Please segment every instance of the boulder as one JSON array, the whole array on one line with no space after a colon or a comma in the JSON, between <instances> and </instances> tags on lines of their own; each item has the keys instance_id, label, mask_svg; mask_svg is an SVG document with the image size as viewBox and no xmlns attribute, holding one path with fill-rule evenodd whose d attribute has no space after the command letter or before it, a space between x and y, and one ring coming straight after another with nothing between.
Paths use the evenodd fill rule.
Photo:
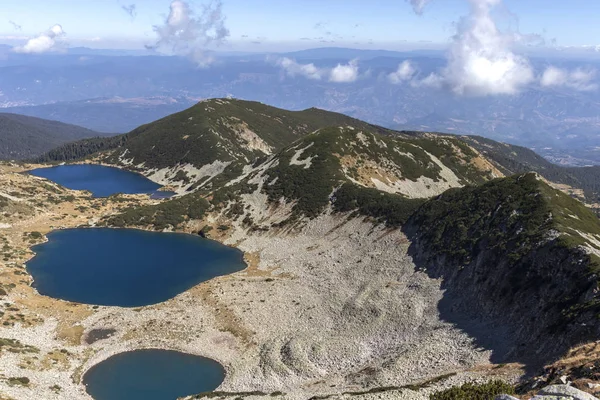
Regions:
<instances>
[{"instance_id":1,"label":"boulder","mask_svg":"<svg viewBox=\"0 0 600 400\"><path fill-rule=\"evenodd\" d=\"M590 394L579 390L571 386L563 385L553 385L545 388L539 391L537 395L531 400L599 400L599 399Z\"/></svg>"}]
</instances>

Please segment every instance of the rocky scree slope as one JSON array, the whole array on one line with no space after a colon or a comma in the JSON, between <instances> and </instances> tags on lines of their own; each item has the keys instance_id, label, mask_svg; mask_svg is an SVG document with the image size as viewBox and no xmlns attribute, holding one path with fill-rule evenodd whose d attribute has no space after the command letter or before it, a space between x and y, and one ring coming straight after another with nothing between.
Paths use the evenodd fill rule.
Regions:
<instances>
[{"instance_id":1,"label":"rocky scree slope","mask_svg":"<svg viewBox=\"0 0 600 400\"><path fill-rule=\"evenodd\" d=\"M67 124L59 122L14 114L0 113L0 159L9 160L16 160L36 157L56 147L72 141L99 136L103 134L81 127Z\"/></svg>"}]
</instances>

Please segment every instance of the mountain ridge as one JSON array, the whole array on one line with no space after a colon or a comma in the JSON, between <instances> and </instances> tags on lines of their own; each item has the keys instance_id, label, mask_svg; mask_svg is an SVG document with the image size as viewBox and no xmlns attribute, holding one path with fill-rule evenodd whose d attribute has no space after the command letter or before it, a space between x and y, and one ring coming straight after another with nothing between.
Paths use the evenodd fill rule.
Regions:
<instances>
[{"instance_id":1,"label":"mountain ridge","mask_svg":"<svg viewBox=\"0 0 600 400\"><path fill-rule=\"evenodd\" d=\"M4 113L0 113L0 159L18 159L33 158L51 150L56 147L66 143L77 140L103 135L101 133L77 126L63 123L56 121L48 120L16 114Z\"/></svg>"}]
</instances>

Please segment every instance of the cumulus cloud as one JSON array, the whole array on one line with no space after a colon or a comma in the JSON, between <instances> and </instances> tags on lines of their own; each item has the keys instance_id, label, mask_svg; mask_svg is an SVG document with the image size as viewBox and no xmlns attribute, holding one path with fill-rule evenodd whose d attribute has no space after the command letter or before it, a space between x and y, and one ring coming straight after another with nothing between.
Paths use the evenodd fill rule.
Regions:
<instances>
[{"instance_id":1,"label":"cumulus cloud","mask_svg":"<svg viewBox=\"0 0 600 400\"><path fill-rule=\"evenodd\" d=\"M188 57L202 66L209 65L213 61L206 53L207 47L214 44L219 45L230 35L229 31L225 25L225 17L222 11L222 4L221 0L216 0L202 7L202 11L198 16L186 1L178 0L173 0L170 5L170 12L163 24L154 26L153 29L158 38L155 44L147 47L160 51Z\"/></svg>"},{"instance_id":2,"label":"cumulus cloud","mask_svg":"<svg viewBox=\"0 0 600 400\"><path fill-rule=\"evenodd\" d=\"M360 77L358 60L353 60L346 64L338 64L335 68L316 67L313 63L303 64L286 57L281 58L267 58L282 69L286 75L293 78L297 77L301 77L312 80L325 80L336 83L349 83L354 82Z\"/></svg>"},{"instance_id":3,"label":"cumulus cloud","mask_svg":"<svg viewBox=\"0 0 600 400\"><path fill-rule=\"evenodd\" d=\"M121 9L125 12L133 19L135 19L137 15L137 8L136 4L132 4L128 5L125 5L121 6Z\"/></svg>"},{"instance_id":4,"label":"cumulus cloud","mask_svg":"<svg viewBox=\"0 0 600 400\"><path fill-rule=\"evenodd\" d=\"M359 71L358 60L353 60L346 64L339 64L331 70L329 77L329 82L344 83L349 83L353 82L357 80L359 76Z\"/></svg>"},{"instance_id":5,"label":"cumulus cloud","mask_svg":"<svg viewBox=\"0 0 600 400\"><path fill-rule=\"evenodd\" d=\"M586 70L579 68L571 71L551 66L544 71L541 77L541 85L545 87L565 87L580 91L588 91L595 90L599 87L593 81L596 74L596 70Z\"/></svg>"},{"instance_id":6,"label":"cumulus cloud","mask_svg":"<svg viewBox=\"0 0 600 400\"><path fill-rule=\"evenodd\" d=\"M409 60L406 60L399 64L398 69L394 72L389 74L388 77L389 81L394 84L398 84L412 80L417 72L416 68L413 65Z\"/></svg>"},{"instance_id":7,"label":"cumulus cloud","mask_svg":"<svg viewBox=\"0 0 600 400\"><path fill-rule=\"evenodd\" d=\"M288 76L292 77L301 76L313 80L321 80L326 73L326 71L317 67L313 63L307 64L302 64L290 58L285 57L280 59L276 60L276 64L282 68Z\"/></svg>"},{"instance_id":8,"label":"cumulus cloud","mask_svg":"<svg viewBox=\"0 0 600 400\"><path fill-rule=\"evenodd\" d=\"M502 32L498 27L492 15L494 10L503 5L503 0L466 0L470 6L469 14L461 18L456 25L456 31L449 50L447 64L440 72L431 74L423 79L417 79L408 64L399 66L399 70L389 76L391 82L398 83L408 79L406 75L411 75L410 82L413 86L424 86L449 89L458 95L484 96L491 95L513 95L534 83L545 87L560 86L580 91L595 90L598 86L593 82L596 72L592 70L577 69L570 71L554 67L547 68L541 75L537 76L532 66L527 58L512 51L512 47L517 43L524 45L540 45L546 43L541 35L513 32ZM425 6L430 0L407 0L411 3L416 13L421 14ZM503 8L504 13L509 13L518 22L518 18Z\"/></svg>"},{"instance_id":9,"label":"cumulus cloud","mask_svg":"<svg viewBox=\"0 0 600 400\"><path fill-rule=\"evenodd\" d=\"M405 0L408 2L413 6L414 12L418 14L418 15L422 15L425 7L430 1L431 0Z\"/></svg>"},{"instance_id":10,"label":"cumulus cloud","mask_svg":"<svg viewBox=\"0 0 600 400\"><path fill-rule=\"evenodd\" d=\"M535 78L534 72L527 58L513 53L510 48L520 36L508 33L502 33L491 15L494 8L502 4L502 0L467 0L470 4L470 13L457 23L457 31L453 37L448 56L448 65L438 74L434 74L422 80L419 84L434 86L444 86L449 88L458 95L467 95L480 96L518 93L525 86L531 83Z\"/></svg>"},{"instance_id":11,"label":"cumulus cloud","mask_svg":"<svg viewBox=\"0 0 600 400\"><path fill-rule=\"evenodd\" d=\"M41 53L58 50L64 42L66 34L63 29L62 26L57 24L51 27L50 29L34 38L29 39L25 45L13 48L16 53Z\"/></svg>"}]
</instances>

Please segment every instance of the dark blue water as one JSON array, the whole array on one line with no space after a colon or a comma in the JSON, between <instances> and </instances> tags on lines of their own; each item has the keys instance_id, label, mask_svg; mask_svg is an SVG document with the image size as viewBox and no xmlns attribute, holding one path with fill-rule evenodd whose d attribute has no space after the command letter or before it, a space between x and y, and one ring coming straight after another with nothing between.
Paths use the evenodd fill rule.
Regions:
<instances>
[{"instance_id":1,"label":"dark blue water","mask_svg":"<svg viewBox=\"0 0 600 400\"><path fill-rule=\"evenodd\" d=\"M55 231L48 234L49 242L34 246L36 256L26 264L34 279L34 286L41 294L69 301L99 305L134 307L158 303L169 299L206 280L245 269L243 253L214 241L207 240L194 235L150 232L130 229L72 229Z\"/></svg>"},{"instance_id":2,"label":"dark blue water","mask_svg":"<svg viewBox=\"0 0 600 400\"><path fill-rule=\"evenodd\" d=\"M94 197L107 197L114 194L120 193L127 194L156 193L161 186L151 181L142 175L116 168L97 165L64 165L53 167L36 169L28 172L32 175L45 178L57 183L67 188L77 190L86 190L91 191Z\"/></svg>"},{"instance_id":3,"label":"dark blue water","mask_svg":"<svg viewBox=\"0 0 600 400\"><path fill-rule=\"evenodd\" d=\"M87 392L96 400L174 400L180 397L214 390L221 384L225 376L225 372L222 366L214 360L178 352L161 350L139 350L116 355L93 367L84 375L83 379Z\"/></svg>"}]
</instances>

